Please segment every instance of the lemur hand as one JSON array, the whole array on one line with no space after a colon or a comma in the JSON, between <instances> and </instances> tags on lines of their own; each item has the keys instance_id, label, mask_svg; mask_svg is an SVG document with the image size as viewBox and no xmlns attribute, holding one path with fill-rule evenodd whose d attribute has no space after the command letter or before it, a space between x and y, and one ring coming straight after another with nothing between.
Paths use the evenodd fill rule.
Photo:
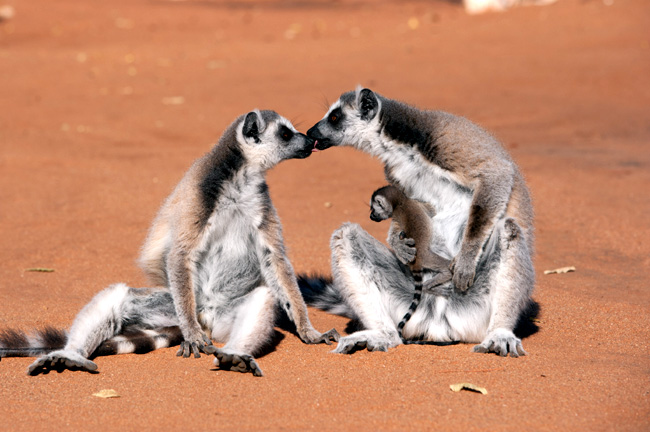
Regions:
<instances>
[{"instance_id":1,"label":"lemur hand","mask_svg":"<svg viewBox=\"0 0 650 432\"><path fill-rule=\"evenodd\" d=\"M202 331L192 337L188 338L181 342L179 349L176 355L186 358L193 354L195 358L200 358L200 352L208 354L214 354L216 351L216 347L212 343L212 342Z\"/></svg>"},{"instance_id":2,"label":"lemur hand","mask_svg":"<svg viewBox=\"0 0 650 432\"><path fill-rule=\"evenodd\" d=\"M474 281L476 268L476 262L474 258L468 256L461 251L451 262L450 269L453 275L452 279L456 288L462 292L463 292L472 286Z\"/></svg>"},{"instance_id":3,"label":"lemur hand","mask_svg":"<svg viewBox=\"0 0 650 432\"><path fill-rule=\"evenodd\" d=\"M400 262L405 265L412 263L415 259L417 251L415 247L415 240L410 238L406 238L403 231L391 230L389 233L388 242Z\"/></svg>"},{"instance_id":4,"label":"lemur hand","mask_svg":"<svg viewBox=\"0 0 650 432\"><path fill-rule=\"evenodd\" d=\"M310 329L298 330L299 336L301 340L305 343L309 344L313 344L324 343L329 345L332 344L332 341L336 342L339 340L340 336L336 330L337 329L332 329L324 333L321 333L311 327Z\"/></svg>"}]
</instances>

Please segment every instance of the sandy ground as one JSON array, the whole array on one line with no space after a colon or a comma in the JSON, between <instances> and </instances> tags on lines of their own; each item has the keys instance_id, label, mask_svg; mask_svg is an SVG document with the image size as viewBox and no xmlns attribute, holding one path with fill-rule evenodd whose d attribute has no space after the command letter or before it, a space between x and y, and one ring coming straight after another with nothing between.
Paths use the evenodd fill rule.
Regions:
<instances>
[{"instance_id":1,"label":"sandy ground","mask_svg":"<svg viewBox=\"0 0 650 432\"><path fill-rule=\"evenodd\" d=\"M204 153L233 119L254 107L277 109L304 131L323 115L329 101L360 83L391 97L468 116L500 137L526 175L536 206L538 331L523 341L530 356L517 359L471 353L469 344L447 347L401 346L386 353L329 354L329 346L307 346L287 332L273 352L259 359L265 378L214 370L210 359L178 359L174 347L147 354L97 358L100 373L65 372L30 378L24 374L32 359L3 359L0 363L0 417L3 430L426 430L648 430L650 426L650 291L647 284L650 267L650 4L645 0L562 0L551 6L518 8L503 14L467 16L457 4L441 1L179 1L145 0L84 1L4 0L15 8L15 18L0 24L0 327L68 326L79 309L100 289L119 280L139 287L146 283L134 260L158 206L193 160ZM270 173L269 185L282 220L292 261L297 271L329 273L328 237L342 222L354 220L383 241L388 225L370 222L366 203L372 190L384 183L381 166L366 155L347 149L332 149L305 160L285 162ZM345 328L348 320L310 309L311 320L318 329ZM450 392L449 384L466 381L488 388L488 394ZM576 273L544 276L544 269L575 265ZM91 395L102 389L115 389L122 397L102 400ZM32 267L54 268L54 273L25 272Z\"/></svg>"}]
</instances>

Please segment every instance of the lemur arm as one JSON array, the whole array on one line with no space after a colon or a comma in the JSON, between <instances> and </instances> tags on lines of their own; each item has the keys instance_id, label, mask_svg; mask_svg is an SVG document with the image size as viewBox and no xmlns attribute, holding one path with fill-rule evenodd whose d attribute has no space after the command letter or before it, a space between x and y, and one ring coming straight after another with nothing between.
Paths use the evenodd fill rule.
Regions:
<instances>
[{"instance_id":1,"label":"lemur arm","mask_svg":"<svg viewBox=\"0 0 650 432\"><path fill-rule=\"evenodd\" d=\"M505 163L495 167L482 167L476 181L468 219L464 232L461 248L458 254L451 263L454 284L459 290L464 291L471 287L473 283L477 264L483 247L494 229L497 222L505 213L513 186L513 169L511 165Z\"/></svg>"},{"instance_id":2,"label":"lemur arm","mask_svg":"<svg viewBox=\"0 0 650 432\"><path fill-rule=\"evenodd\" d=\"M200 357L199 351L210 354L216 350L211 341L202 330L198 322L196 312L196 304L190 268L190 253L186 245L173 245L168 257L167 272L169 279L169 285L180 327L184 340L180 346L177 356L189 357L192 353L196 359Z\"/></svg>"},{"instance_id":3,"label":"lemur arm","mask_svg":"<svg viewBox=\"0 0 650 432\"><path fill-rule=\"evenodd\" d=\"M338 341L339 336L334 328L325 333L321 333L314 329L309 319L307 309L299 289L293 268L286 254L282 233L282 229L275 209L271 208L266 214L259 231L261 236L258 249L258 255L260 260L262 274L266 283L270 287L281 306L296 326L297 333L302 341L309 344L322 343L331 344L331 341Z\"/></svg>"}]
</instances>

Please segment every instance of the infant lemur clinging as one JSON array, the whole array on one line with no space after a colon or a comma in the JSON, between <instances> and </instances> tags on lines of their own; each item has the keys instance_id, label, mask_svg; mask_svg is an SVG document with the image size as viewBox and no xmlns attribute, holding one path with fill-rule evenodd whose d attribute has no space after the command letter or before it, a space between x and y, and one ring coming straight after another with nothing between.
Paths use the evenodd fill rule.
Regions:
<instances>
[{"instance_id":1,"label":"infant lemur clinging","mask_svg":"<svg viewBox=\"0 0 650 432\"><path fill-rule=\"evenodd\" d=\"M370 219L377 222L392 218L393 229L403 238L407 240L409 245L415 248L416 254L409 266L414 282L414 289L413 302L397 327L400 337L405 344L410 342L403 337L402 330L416 309L424 292L436 296L448 296L453 288L451 272L449 268L451 261L431 251L430 246L433 242L434 231L430 220L435 216L435 209L430 205L409 198L395 186L387 185L376 190L372 195L370 203Z\"/></svg>"}]
</instances>

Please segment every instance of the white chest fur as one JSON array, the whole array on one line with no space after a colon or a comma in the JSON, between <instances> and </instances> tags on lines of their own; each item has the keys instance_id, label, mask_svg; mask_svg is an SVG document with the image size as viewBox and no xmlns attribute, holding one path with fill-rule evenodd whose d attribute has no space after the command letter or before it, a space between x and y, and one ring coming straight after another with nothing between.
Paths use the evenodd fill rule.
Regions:
<instances>
[{"instance_id":1,"label":"white chest fur","mask_svg":"<svg viewBox=\"0 0 650 432\"><path fill-rule=\"evenodd\" d=\"M433 224L435 232L433 250L448 258L452 258L459 252L462 239L462 234L468 218L472 197L472 191L462 186L453 178L452 174L425 160L415 147L392 141L385 136L380 136L381 141L374 144L373 153L380 158L391 171L392 175L408 197L430 204L434 207L436 214L433 219Z\"/></svg>"},{"instance_id":2,"label":"white chest fur","mask_svg":"<svg viewBox=\"0 0 650 432\"><path fill-rule=\"evenodd\" d=\"M193 261L196 265L195 272L195 289L202 290L208 297L215 288L220 286L220 281L227 281L235 273L246 279L256 280L259 276L260 265L257 256L257 248L259 240L259 227L263 217L264 197L260 192L260 187L265 180L262 174L243 171L237 174L234 179L224 185L213 212L208 221Z\"/></svg>"}]
</instances>

